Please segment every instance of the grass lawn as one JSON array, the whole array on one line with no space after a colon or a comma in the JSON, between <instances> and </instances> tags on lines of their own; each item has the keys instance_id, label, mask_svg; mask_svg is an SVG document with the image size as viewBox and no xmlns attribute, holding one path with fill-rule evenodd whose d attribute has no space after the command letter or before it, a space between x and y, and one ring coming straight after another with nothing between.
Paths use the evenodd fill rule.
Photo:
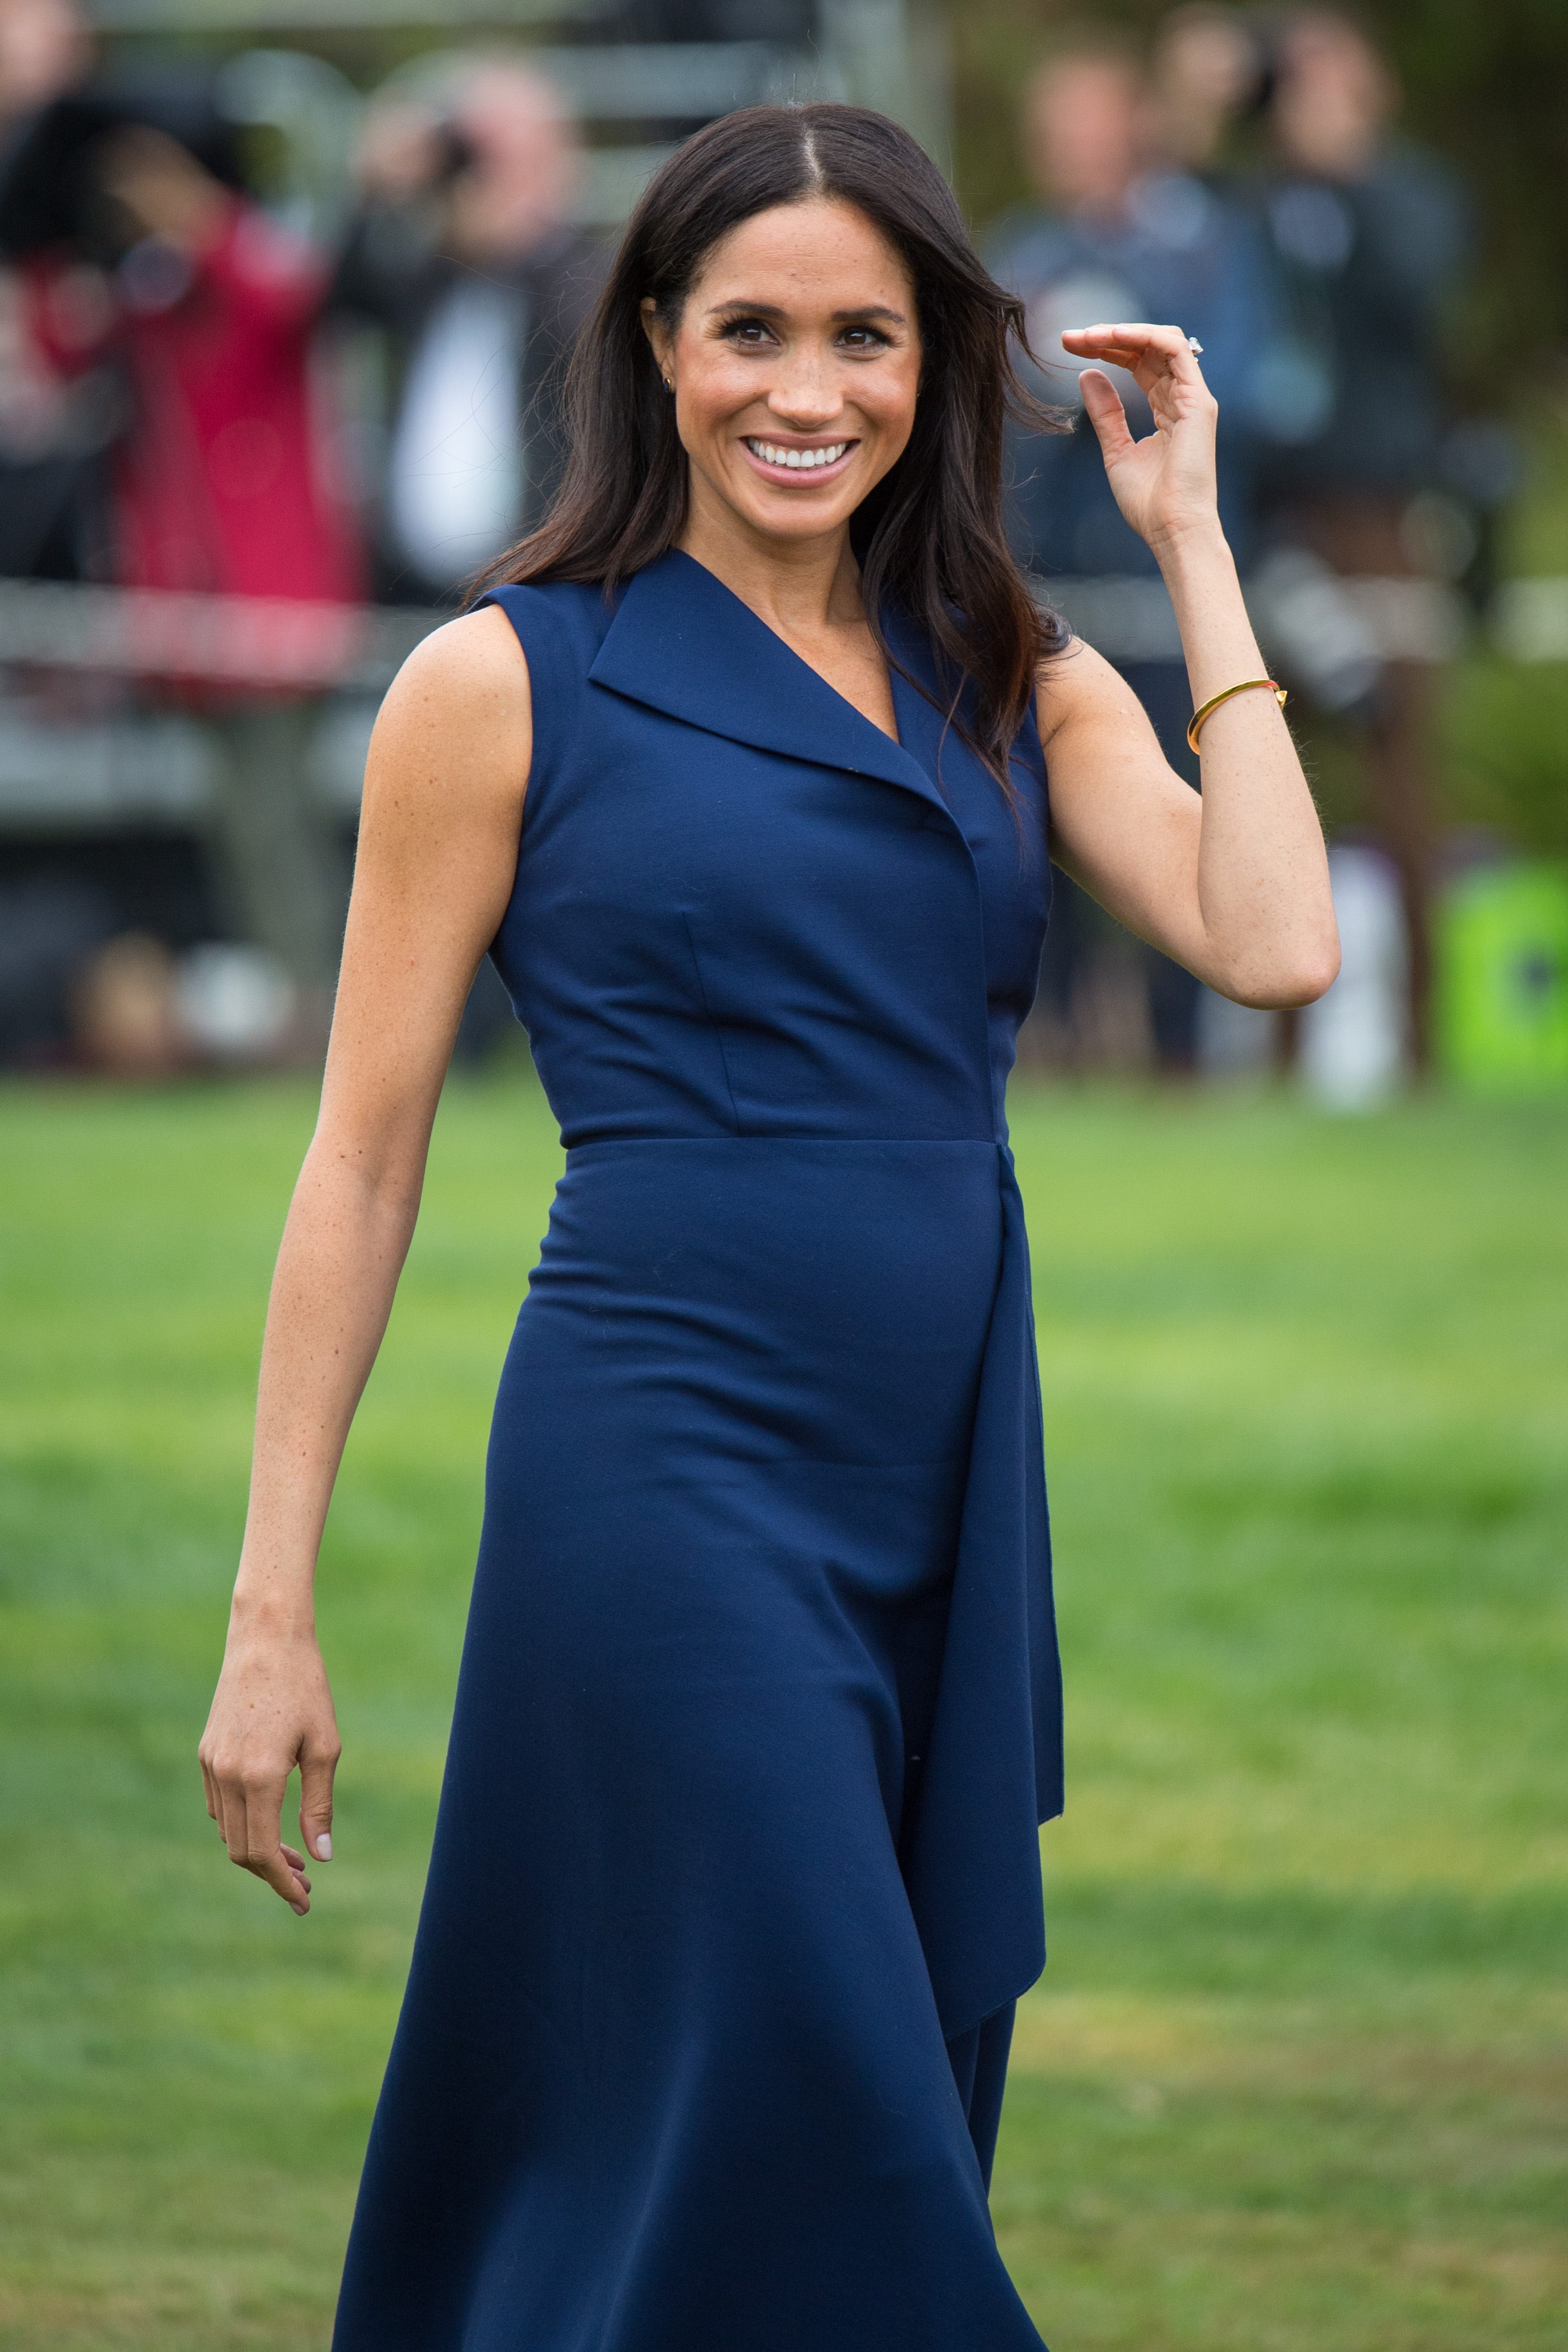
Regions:
<instances>
[{"instance_id":1,"label":"grass lawn","mask_svg":"<svg viewBox=\"0 0 1568 2352\"><path fill-rule=\"evenodd\" d=\"M1055 2352L1556 2352L1568 2336L1568 1848L1564 1530L1568 1526L1568 1105L1483 1110L1438 1102L1341 1123L1278 1099L1147 1098L1060 1091L1019 1099L1015 1131L1031 1214L1069 1699L1069 1814L1046 1834L1052 1965L1023 2011L994 2202L1005 2250ZM16 1087L0 1094L0 1739L9 1853L0 1885L0 2339L11 2352L281 2352L324 2347L358 2161L397 2002L430 1831L478 1521L489 1401L558 1163L552 1129L531 1084L515 1075L452 1087L439 1118L426 1212L390 1336L353 1440L323 1557L321 1625L345 1738L334 1861L305 1924L223 1863L195 1769L241 1520L253 1365L272 1248L313 1105L294 1084L147 1094Z\"/></svg>"}]
</instances>

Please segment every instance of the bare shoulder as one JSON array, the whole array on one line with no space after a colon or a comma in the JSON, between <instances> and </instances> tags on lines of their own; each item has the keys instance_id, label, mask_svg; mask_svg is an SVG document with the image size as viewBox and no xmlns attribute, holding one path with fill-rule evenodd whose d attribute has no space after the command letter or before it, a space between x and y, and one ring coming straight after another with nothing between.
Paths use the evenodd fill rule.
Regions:
<instances>
[{"instance_id":1,"label":"bare shoulder","mask_svg":"<svg viewBox=\"0 0 1568 2352\"><path fill-rule=\"evenodd\" d=\"M1081 720L1142 719L1142 709L1127 683L1102 656L1076 636L1072 637L1064 650L1041 667L1037 678L1037 717L1043 745L1048 747L1054 736Z\"/></svg>"},{"instance_id":2,"label":"bare shoulder","mask_svg":"<svg viewBox=\"0 0 1568 2352\"><path fill-rule=\"evenodd\" d=\"M500 607L492 604L461 615L435 629L414 648L401 667L387 698L432 696L460 703L476 696L527 700L529 683L526 658L515 630Z\"/></svg>"},{"instance_id":3,"label":"bare shoulder","mask_svg":"<svg viewBox=\"0 0 1568 2352\"><path fill-rule=\"evenodd\" d=\"M367 788L375 781L412 788L434 786L521 802L531 755L531 698L527 662L516 634L502 610L490 605L447 623L422 640L403 664L382 705L373 738Z\"/></svg>"}]
</instances>

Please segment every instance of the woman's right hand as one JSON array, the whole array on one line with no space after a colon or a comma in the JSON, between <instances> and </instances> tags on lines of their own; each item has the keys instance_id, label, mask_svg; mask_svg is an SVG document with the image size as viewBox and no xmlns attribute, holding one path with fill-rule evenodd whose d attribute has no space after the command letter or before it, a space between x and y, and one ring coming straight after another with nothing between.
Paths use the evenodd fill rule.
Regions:
<instances>
[{"instance_id":1,"label":"woman's right hand","mask_svg":"<svg viewBox=\"0 0 1568 2352\"><path fill-rule=\"evenodd\" d=\"M301 1916L310 1907L307 1855L322 1862L331 1860L333 1777L341 1748L331 1690L314 1632L263 1633L231 1627L224 1664L199 1752L209 1814L221 1830L231 1862L264 1880ZM297 1768L301 1775L300 1829L305 1854L280 1840L282 1807L289 1774Z\"/></svg>"},{"instance_id":2,"label":"woman's right hand","mask_svg":"<svg viewBox=\"0 0 1568 2352\"><path fill-rule=\"evenodd\" d=\"M271 1291L258 1391L257 1436L247 1525L221 1677L199 1750L207 1803L235 1864L262 1878L300 1915L310 1907L309 1862L330 1860L332 1785L341 1740L315 1631L311 1580L345 1437L380 1344L417 1212L430 1130L462 1013L479 961L500 924L512 887L531 748L531 686L516 633L501 610L491 607L450 622L417 647L389 690L376 722L361 807L353 886L318 1124L290 1206ZM292 1770L301 1773L301 1852L281 1844L282 1801Z\"/></svg>"}]
</instances>

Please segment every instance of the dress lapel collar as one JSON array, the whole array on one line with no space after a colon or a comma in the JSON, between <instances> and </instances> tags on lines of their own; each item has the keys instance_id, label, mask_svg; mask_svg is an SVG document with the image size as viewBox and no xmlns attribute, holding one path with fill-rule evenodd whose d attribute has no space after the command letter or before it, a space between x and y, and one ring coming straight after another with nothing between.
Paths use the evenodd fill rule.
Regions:
<instances>
[{"instance_id":1,"label":"dress lapel collar","mask_svg":"<svg viewBox=\"0 0 1568 2352\"><path fill-rule=\"evenodd\" d=\"M901 787L941 807L942 798L925 764L926 736L909 732L925 708L921 697L894 674L895 707L904 741L896 743L841 697L711 572L676 550L633 578L624 593L589 674L592 682L711 733L816 764L834 766ZM940 734L941 716L929 712Z\"/></svg>"}]
</instances>

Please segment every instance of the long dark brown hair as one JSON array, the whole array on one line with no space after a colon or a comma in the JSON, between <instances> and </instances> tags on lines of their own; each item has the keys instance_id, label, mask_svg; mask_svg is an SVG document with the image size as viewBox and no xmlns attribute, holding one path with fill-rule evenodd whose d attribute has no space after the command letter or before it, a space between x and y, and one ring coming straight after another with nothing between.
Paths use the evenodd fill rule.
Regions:
<instances>
[{"instance_id":1,"label":"long dark brown hair","mask_svg":"<svg viewBox=\"0 0 1568 2352\"><path fill-rule=\"evenodd\" d=\"M1039 664L1067 641L1062 623L1036 605L1007 547L1001 513L1004 425L1009 408L1047 427L1057 421L1033 401L1014 367L1014 344L1026 351L1022 304L992 279L976 257L952 192L915 139L890 120L858 106L820 103L746 108L691 136L655 175L632 215L598 303L574 346L566 380L567 458L561 488L543 522L489 571L484 585L569 581L616 588L673 547L687 519L688 469L670 401L644 329L641 304L648 297L671 332L706 256L737 225L763 211L817 195L853 205L902 257L914 289L924 362L910 444L851 519L867 619L884 654L883 604L905 614L937 648L952 721L1007 790L1007 753L1030 705Z\"/></svg>"}]
</instances>

